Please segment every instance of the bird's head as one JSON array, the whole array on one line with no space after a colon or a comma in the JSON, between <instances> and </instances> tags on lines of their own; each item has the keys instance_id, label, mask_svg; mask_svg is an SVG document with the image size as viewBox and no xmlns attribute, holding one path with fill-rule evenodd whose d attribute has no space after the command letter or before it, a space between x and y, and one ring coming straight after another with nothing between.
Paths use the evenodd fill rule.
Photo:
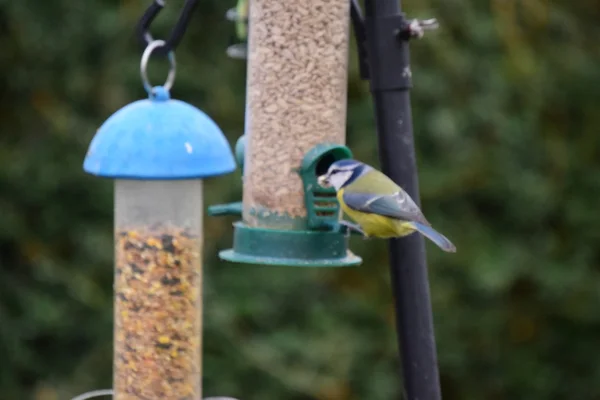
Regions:
<instances>
[{"instance_id":1,"label":"bird's head","mask_svg":"<svg viewBox=\"0 0 600 400\"><path fill-rule=\"evenodd\" d=\"M353 159L343 159L335 162L330 166L326 174L319 177L318 180L319 185L326 187L334 187L336 191L347 186L373 168L369 166Z\"/></svg>"}]
</instances>

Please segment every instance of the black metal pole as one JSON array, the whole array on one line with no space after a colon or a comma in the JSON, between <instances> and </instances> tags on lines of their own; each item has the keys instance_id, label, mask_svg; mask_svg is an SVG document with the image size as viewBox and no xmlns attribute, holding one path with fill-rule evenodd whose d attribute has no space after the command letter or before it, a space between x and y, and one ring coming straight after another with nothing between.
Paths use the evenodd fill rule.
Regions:
<instances>
[{"instance_id":1,"label":"black metal pole","mask_svg":"<svg viewBox=\"0 0 600 400\"><path fill-rule=\"evenodd\" d=\"M400 0L365 0L365 14L366 42L370 84L374 102L379 142L379 153L383 172L403 188L419 204L419 195L410 101L411 75L409 59L409 45L408 24L400 9ZM414 234L404 238L390 240L390 270L395 302L397 326L402 363L405 398L409 400L441 400L441 395L426 262L424 241L421 235Z\"/></svg>"}]
</instances>

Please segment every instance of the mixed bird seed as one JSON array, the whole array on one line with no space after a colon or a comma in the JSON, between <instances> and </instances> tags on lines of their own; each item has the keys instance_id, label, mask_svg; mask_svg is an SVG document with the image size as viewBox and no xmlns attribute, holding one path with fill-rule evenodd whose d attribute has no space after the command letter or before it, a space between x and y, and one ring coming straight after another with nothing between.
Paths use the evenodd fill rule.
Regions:
<instances>
[{"instance_id":1,"label":"mixed bird seed","mask_svg":"<svg viewBox=\"0 0 600 400\"><path fill-rule=\"evenodd\" d=\"M117 232L116 238L114 380L115 400L201 400L201 277L200 238L183 230L166 229L162 230L133 229Z\"/></svg>"}]
</instances>

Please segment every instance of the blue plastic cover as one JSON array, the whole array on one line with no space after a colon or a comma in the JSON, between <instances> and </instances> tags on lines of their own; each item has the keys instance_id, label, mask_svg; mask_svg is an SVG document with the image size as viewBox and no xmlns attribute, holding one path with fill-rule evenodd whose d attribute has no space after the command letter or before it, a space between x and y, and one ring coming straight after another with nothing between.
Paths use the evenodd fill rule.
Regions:
<instances>
[{"instance_id":1,"label":"blue plastic cover","mask_svg":"<svg viewBox=\"0 0 600 400\"><path fill-rule=\"evenodd\" d=\"M155 87L151 98L137 101L124 107L112 115L98 130L89 147L84 163L84 170L90 174L117 179L198 179L221 175L234 171L236 167L234 156L228 142L220 129L212 119L195 107L182 101L171 99L168 92L162 87Z\"/></svg>"}]
</instances>

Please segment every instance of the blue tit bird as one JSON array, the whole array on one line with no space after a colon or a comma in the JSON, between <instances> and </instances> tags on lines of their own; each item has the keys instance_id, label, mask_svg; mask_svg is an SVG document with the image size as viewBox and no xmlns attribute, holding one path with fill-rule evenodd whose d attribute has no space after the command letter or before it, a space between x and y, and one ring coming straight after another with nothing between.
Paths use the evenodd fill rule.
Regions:
<instances>
[{"instance_id":1,"label":"blue tit bird","mask_svg":"<svg viewBox=\"0 0 600 400\"><path fill-rule=\"evenodd\" d=\"M366 164L349 158L333 162L326 173L318 178L318 183L324 187L334 187L337 193L337 198L344 213L354 220L358 225L343 220L339 223L368 237L387 238L404 237L417 231L429 239L445 252L456 252L456 248L451 241L431 227L420 209L406 192L383 173Z\"/></svg>"}]
</instances>

